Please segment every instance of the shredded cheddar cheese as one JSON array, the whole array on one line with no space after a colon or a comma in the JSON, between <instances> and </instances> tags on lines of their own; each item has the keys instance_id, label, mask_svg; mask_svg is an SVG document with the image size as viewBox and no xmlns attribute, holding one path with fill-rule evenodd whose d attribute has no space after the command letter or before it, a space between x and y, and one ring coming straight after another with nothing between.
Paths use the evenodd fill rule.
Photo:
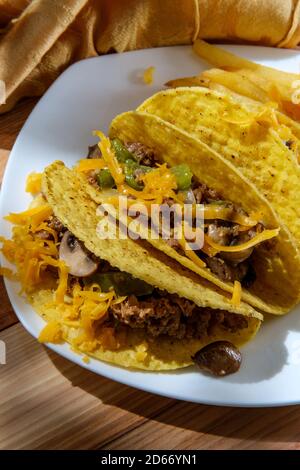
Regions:
<instances>
[{"instance_id":1,"label":"shredded cheddar cheese","mask_svg":"<svg viewBox=\"0 0 300 470\"><path fill-rule=\"evenodd\" d=\"M279 128L279 123L277 117L276 111L278 106L275 102L270 102L260 107L259 111L255 113L248 114L247 110L241 107L232 108L229 114L228 110L221 115L221 119L227 123L242 126L250 126L255 123L261 124L270 127Z\"/></svg>"},{"instance_id":2,"label":"shredded cheddar cheese","mask_svg":"<svg viewBox=\"0 0 300 470\"><path fill-rule=\"evenodd\" d=\"M105 324L110 306L124 301L127 297L118 297L113 290L103 294L98 284L93 284L85 286L76 283L73 287L68 289L68 295L65 295L63 302L58 302L55 296L51 302L45 307L55 312L55 320L57 317L59 323L63 338L68 340L71 344L73 350L80 353L82 351L89 353L100 347L110 349L118 349L123 341L122 334L116 332L114 328L106 326ZM66 335L72 328L71 337ZM40 340L45 340L43 335Z\"/></svg>"},{"instance_id":3,"label":"shredded cheddar cheese","mask_svg":"<svg viewBox=\"0 0 300 470\"><path fill-rule=\"evenodd\" d=\"M41 255L42 261L39 263L39 267L44 266L52 266L58 269L59 273L59 279L58 286L56 292L56 300L59 304L64 302L64 297L66 293L67 289L68 273L68 269L65 263L62 261L46 255Z\"/></svg>"},{"instance_id":4,"label":"shredded cheddar cheese","mask_svg":"<svg viewBox=\"0 0 300 470\"><path fill-rule=\"evenodd\" d=\"M58 241L58 238L57 233L54 229L50 228L47 223L43 222L35 228L34 232L36 232L43 231L48 233L52 236L55 243L55 245Z\"/></svg>"},{"instance_id":5,"label":"shredded cheddar cheese","mask_svg":"<svg viewBox=\"0 0 300 470\"><path fill-rule=\"evenodd\" d=\"M149 85L153 83L153 76L155 69L155 67L151 66L144 71L143 76L143 80L145 84Z\"/></svg>"},{"instance_id":6,"label":"shredded cheddar cheese","mask_svg":"<svg viewBox=\"0 0 300 470\"><path fill-rule=\"evenodd\" d=\"M102 157L108 168L117 186L122 184L124 182L125 178L123 171L117 160L115 153L111 145L110 139L104 135L101 131L96 130L93 135L97 135L100 139L100 143L99 141L98 145L102 155Z\"/></svg>"},{"instance_id":7,"label":"shredded cheddar cheese","mask_svg":"<svg viewBox=\"0 0 300 470\"><path fill-rule=\"evenodd\" d=\"M262 242L273 238L278 235L280 228L276 229L270 230L265 230L244 243L237 245L230 246L220 245L214 242L208 235L204 235L206 243L213 247L217 252L225 252L232 253L246 250Z\"/></svg>"},{"instance_id":8,"label":"shredded cheddar cheese","mask_svg":"<svg viewBox=\"0 0 300 470\"><path fill-rule=\"evenodd\" d=\"M137 200L137 202L150 201L153 203L161 204L165 198L176 198L175 190L177 189L177 185L175 175L173 175L169 169L166 164L160 165L152 171L142 176L142 180L144 184L144 187L142 191L137 191L125 184L120 188L122 193L121 194L134 196Z\"/></svg>"},{"instance_id":9,"label":"shredded cheddar cheese","mask_svg":"<svg viewBox=\"0 0 300 470\"><path fill-rule=\"evenodd\" d=\"M181 238L183 239L178 239L178 241L186 256L198 266L202 268L206 266L205 262L199 258L195 252L191 249L185 239Z\"/></svg>"},{"instance_id":10,"label":"shredded cheddar cheese","mask_svg":"<svg viewBox=\"0 0 300 470\"><path fill-rule=\"evenodd\" d=\"M42 222L52 215L52 209L47 203L38 207L32 208L20 213L12 213L4 217L4 219L14 224L19 225L24 225L28 224L30 226L34 229Z\"/></svg>"},{"instance_id":11,"label":"shredded cheddar cheese","mask_svg":"<svg viewBox=\"0 0 300 470\"><path fill-rule=\"evenodd\" d=\"M59 259L57 243L57 234L46 224L50 214L48 206L43 205L18 214L12 214L7 218L14 223L12 239L8 240L0 236L2 251L5 257L16 266L16 274L7 268L1 268L1 274L20 280L22 291L29 296L45 286L52 286L53 298L44 308L56 313L55 318L51 319L39 334L39 342L45 342L60 343L66 339L70 340L73 350L91 352L100 346L104 348L115 349L120 347L120 338L116 336L115 328L104 326L99 328L107 317L110 306L123 301L127 297L117 297L114 291L102 292L98 283L82 287L78 282L71 289L68 285L68 269L64 262ZM52 239L43 239L38 236L41 230L48 232L52 235ZM70 338L65 336L71 327L75 337ZM33 221L35 226L33 231L32 227Z\"/></svg>"},{"instance_id":12,"label":"shredded cheddar cheese","mask_svg":"<svg viewBox=\"0 0 300 470\"><path fill-rule=\"evenodd\" d=\"M16 280L18 279L17 274L13 272L10 268L2 267L0 267L0 275L1 275L11 280Z\"/></svg>"},{"instance_id":13,"label":"shredded cheddar cheese","mask_svg":"<svg viewBox=\"0 0 300 470\"><path fill-rule=\"evenodd\" d=\"M57 344L62 342L63 340L61 325L56 321L50 321L41 331L39 335L38 340L40 343L55 343Z\"/></svg>"},{"instance_id":14,"label":"shredded cheddar cheese","mask_svg":"<svg viewBox=\"0 0 300 470\"><path fill-rule=\"evenodd\" d=\"M136 347L136 357L139 362L143 362L146 359L147 355L147 351L148 347L147 343L144 342Z\"/></svg>"},{"instance_id":15,"label":"shredded cheddar cheese","mask_svg":"<svg viewBox=\"0 0 300 470\"><path fill-rule=\"evenodd\" d=\"M241 302L242 289L241 284L239 281L235 280L234 283L232 297L231 301L233 306L235 307L239 307Z\"/></svg>"},{"instance_id":16,"label":"shredded cheddar cheese","mask_svg":"<svg viewBox=\"0 0 300 470\"><path fill-rule=\"evenodd\" d=\"M278 106L274 103L268 103L267 105L263 106L263 107L262 111L255 116L255 121L258 123L266 125L269 127L277 128L279 127L279 123L277 117L276 110Z\"/></svg>"},{"instance_id":17,"label":"shredded cheddar cheese","mask_svg":"<svg viewBox=\"0 0 300 470\"><path fill-rule=\"evenodd\" d=\"M74 168L75 171L82 172L88 172L94 170L102 169L106 167L106 165L103 159L99 158L94 158L96 159L81 159L78 163Z\"/></svg>"},{"instance_id":18,"label":"shredded cheddar cheese","mask_svg":"<svg viewBox=\"0 0 300 470\"><path fill-rule=\"evenodd\" d=\"M40 192L41 190L41 188L42 174L40 173L33 172L29 174L26 180L26 184L25 191L34 195Z\"/></svg>"},{"instance_id":19,"label":"shredded cheddar cheese","mask_svg":"<svg viewBox=\"0 0 300 470\"><path fill-rule=\"evenodd\" d=\"M13 228L13 235L11 240L1 238L2 246L1 250L5 257L12 263L16 265L17 273L16 275L20 281L22 287L22 291L28 294L44 282L49 282L51 275L47 269L50 266L56 268L58 273L58 281L56 293L56 298L57 302L62 302L67 289L68 270L64 262L58 259L57 236L54 230L49 227L46 222L48 218L52 215L52 210L47 203L38 207L33 208L18 214L11 214L5 218L16 225ZM53 235L53 240L41 239L38 233L43 230Z\"/></svg>"}]
</instances>

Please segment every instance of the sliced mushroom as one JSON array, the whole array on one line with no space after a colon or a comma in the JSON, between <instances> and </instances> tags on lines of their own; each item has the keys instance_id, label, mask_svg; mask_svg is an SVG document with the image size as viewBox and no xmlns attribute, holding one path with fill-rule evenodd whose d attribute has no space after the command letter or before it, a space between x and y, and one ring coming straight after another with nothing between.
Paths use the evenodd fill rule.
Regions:
<instances>
[{"instance_id":1,"label":"sliced mushroom","mask_svg":"<svg viewBox=\"0 0 300 470\"><path fill-rule=\"evenodd\" d=\"M85 250L82 245L70 231L66 231L61 241L59 249L59 258L65 262L69 269L69 274L79 277L86 277L92 274L96 271L98 267L98 263L92 259L89 255Z\"/></svg>"},{"instance_id":2,"label":"sliced mushroom","mask_svg":"<svg viewBox=\"0 0 300 470\"><path fill-rule=\"evenodd\" d=\"M218 341L211 343L198 351L192 358L197 365L203 370L211 373L216 376L225 376L237 372L240 368L242 357L240 352L230 341Z\"/></svg>"}]
</instances>

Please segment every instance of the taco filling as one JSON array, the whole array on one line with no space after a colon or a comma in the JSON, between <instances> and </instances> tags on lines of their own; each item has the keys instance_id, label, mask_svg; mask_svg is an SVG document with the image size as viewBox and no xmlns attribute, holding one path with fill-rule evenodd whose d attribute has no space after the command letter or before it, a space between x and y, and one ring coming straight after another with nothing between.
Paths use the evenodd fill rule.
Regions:
<instances>
[{"instance_id":1,"label":"taco filling","mask_svg":"<svg viewBox=\"0 0 300 470\"><path fill-rule=\"evenodd\" d=\"M209 308L200 308L194 303L175 294L171 294L153 287L147 283L136 278L113 267L107 262L98 258L86 249L82 243L64 227L57 217L53 216L46 223L49 228L56 231L58 241L58 255L60 260L66 262L69 271L68 284L66 295L70 295L76 284L82 289L92 286L106 293L113 292L118 301L109 306L101 320L103 327L113 328L116 332L123 327L138 328L143 328L150 337L165 335L179 339L188 338L201 338L211 334L217 325L231 332L235 332L248 326L247 318L241 315L227 313ZM54 241L55 234L43 229L35 234L38 238Z\"/></svg>"},{"instance_id":2,"label":"taco filling","mask_svg":"<svg viewBox=\"0 0 300 470\"><path fill-rule=\"evenodd\" d=\"M189 240L179 238L174 235L176 230L174 218L170 217L170 229L167 235L159 226L159 235L179 254L189 258L197 265L207 268L222 281L240 282L243 287L250 288L256 279L256 273L252 261L253 255L258 246L262 246L271 253L278 230L267 230L259 219L259 214L248 214L238 205L222 199L218 192L199 181L192 173L188 165L184 163L172 167L160 163L154 150L139 142L123 142L117 138L110 140L97 132L101 139L100 143L89 148L87 159L81 160L75 169L85 174L89 183L106 197L104 201L118 205L117 194L127 197L129 205L140 201L149 207L154 203L171 207L177 206L191 205L193 212L199 204L203 205L203 247L189 249ZM150 213L143 222L150 229ZM192 217L192 228L195 229L195 219Z\"/></svg>"},{"instance_id":3,"label":"taco filling","mask_svg":"<svg viewBox=\"0 0 300 470\"><path fill-rule=\"evenodd\" d=\"M36 292L40 289L52 288L51 300L40 308L42 315L49 322L39 336L41 342L60 342L64 337L65 328L74 327L79 333L70 341L73 347L91 353L99 347L113 351L121 349L128 344L128 336L140 331L149 343L166 338L173 340L205 340L204 357L200 350L192 358L202 369L209 370L215 375L224 375L237 371L241 361L239 350L230 341L216 341L207 346L208 339L221 331L225 333L233 334L249 328L249 320L245 316L207 307L199 307L192 301L156 288L145 282L115 268L89 251L80 240L75 237L52 212L46 202L41 199L43 203L20 214L12 214L6 218L15 224L11 241L2 239L3 246L2 251L8 260L17 266L17 276L28 297L34 304ZM58 313L52 319L44 313L55 308Z\"/></svg>"},{"instance_id":4,"label":"taco filling","mask_svg":"<svg viewBox=\"0 0 300 470\"><path fill-rule=\"evenodd\" d=\"M78 239L62 226L59 236L63 233L59 247L59 258L68 263L70 278L69 276L67 296L76 283L82 288L86 286L96 286L106 293L113 292L116 297L117 302L110 305L101 320L103 327L113 328L115 332L125 327L143 329L150 338L165 335L178 339L189 338L202 338L211 334L217 325L231 332L235 332L248 326L247 318L241 315L231 314L226 314L220 310L197 307L194 303L175 294L171 294L153 287L147 283L135 278L129 274L112 267L109 263L98 258L86 249ZM58 224L55 217L49 222L50 226Z\"/></svg>"}]
</instances>

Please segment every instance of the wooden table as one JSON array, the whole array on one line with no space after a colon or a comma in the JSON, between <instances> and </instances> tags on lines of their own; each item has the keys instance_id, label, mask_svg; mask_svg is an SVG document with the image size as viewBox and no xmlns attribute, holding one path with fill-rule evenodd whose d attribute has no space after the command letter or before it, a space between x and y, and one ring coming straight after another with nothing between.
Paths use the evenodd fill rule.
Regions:
<instances>
[{"instance_id":1,"label":"wooden table","mask_svg":"<svg viewBox=\"0 0 300 470\"><path fill-rule=\"evenodd\" d=\"M241 409L196 405L156 396L127 387L91 373L50 351L35 340L27 333L15 317L2 282L0 288L0 339L5 341L7 350L7 365L0 365L0 449L187 449L300 449L300 406L272 409ZM27 100L16 107L12 112L0 117L0 171L2 176L9 152L22 125L34 104L35 100Z\"/></svg>"}]
</instances>

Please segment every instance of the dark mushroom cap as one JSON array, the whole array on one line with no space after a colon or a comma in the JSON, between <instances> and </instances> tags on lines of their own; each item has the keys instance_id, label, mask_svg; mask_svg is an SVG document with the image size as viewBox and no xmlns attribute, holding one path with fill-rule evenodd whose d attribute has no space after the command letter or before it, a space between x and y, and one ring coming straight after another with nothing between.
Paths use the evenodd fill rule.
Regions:
<instances>
[{"instance_id":1,"label":"dark mushroom cap","mask_svg":"<svg viewBox=\"0 0 300 470\"><path fill-rule=\"evenodd\" d=\"M242 359L242 356L239 350L230 341L218 341L211 343L199 350L192 358L195 363L203 370L220 377L234 373L238 371L240 367Z\"/></svg>"}]
</instances>

